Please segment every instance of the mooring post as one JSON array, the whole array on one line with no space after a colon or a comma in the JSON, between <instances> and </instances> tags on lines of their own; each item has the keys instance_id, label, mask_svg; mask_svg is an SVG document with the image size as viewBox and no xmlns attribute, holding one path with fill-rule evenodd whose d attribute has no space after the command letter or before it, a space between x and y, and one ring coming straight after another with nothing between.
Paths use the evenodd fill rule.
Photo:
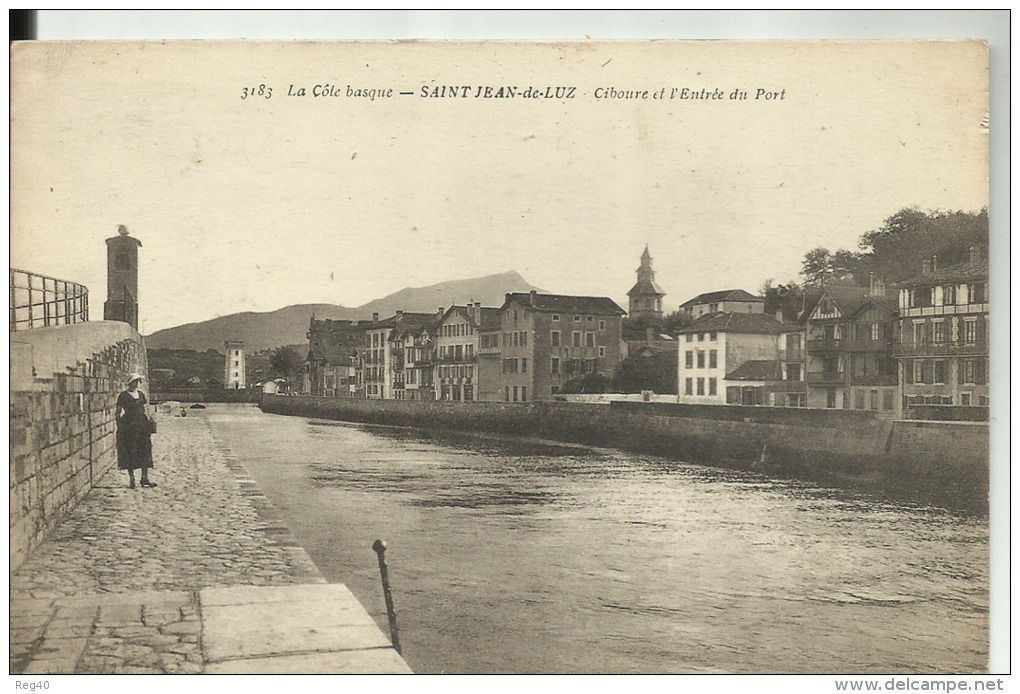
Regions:
<instances>
[{"instance_id":1,"label":"mooring post","mask_svg":"<svg viewBox=\"0 0 1020 694\"><path fill-rule=\"evenodd\" d=\"M391 593L385 556L386 544L383 540L376 540L372 547L377 554L388 618L392 644L397 653L401 653L395 610Z\"/></svg>"}]
</instances>

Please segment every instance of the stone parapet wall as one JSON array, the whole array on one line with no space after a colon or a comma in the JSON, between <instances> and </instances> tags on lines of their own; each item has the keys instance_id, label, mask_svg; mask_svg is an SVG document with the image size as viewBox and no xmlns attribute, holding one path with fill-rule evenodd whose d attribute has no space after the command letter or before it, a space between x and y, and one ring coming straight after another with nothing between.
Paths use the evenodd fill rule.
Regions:
<instances>
[{"instance_id":1,"label":"stone parapet wall","mask_svg":"<svg viewBox=\"0 0 1020 694\"><path fill-rule=\"evenodd\" d=\"M95 482L116 464L115 404L130 372L146 373L146 355L141 336L125 323L95 322L18 332L12 339L11 373L9 485L10 497L10 555L11 571L21 565L34 547L38 546L91 489Z\"/></svg>"}]
</instances>

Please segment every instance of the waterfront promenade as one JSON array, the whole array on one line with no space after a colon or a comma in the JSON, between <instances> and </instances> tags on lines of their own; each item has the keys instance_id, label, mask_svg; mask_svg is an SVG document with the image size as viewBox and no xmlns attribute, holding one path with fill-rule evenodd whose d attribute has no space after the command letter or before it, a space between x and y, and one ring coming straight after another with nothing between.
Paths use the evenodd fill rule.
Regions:
<instances>
[{"instance_id":1,"label":"waterfront promenade","mask_svg":"<svg viewBox=\"0 0 1020 694\"><path fill-rule=\"evenodd\" d=\"M10 670L11 674L132 673L409 673L409 669L368 614L344 585L328 584L230 452L217 447L204 416L194 413L187 418L161 417L154 441L155 467L150 476L159 487L128 489L126 474L114 469L102 478L76 510L11 577L10 620Z\"/></svg>"}]
</instances>

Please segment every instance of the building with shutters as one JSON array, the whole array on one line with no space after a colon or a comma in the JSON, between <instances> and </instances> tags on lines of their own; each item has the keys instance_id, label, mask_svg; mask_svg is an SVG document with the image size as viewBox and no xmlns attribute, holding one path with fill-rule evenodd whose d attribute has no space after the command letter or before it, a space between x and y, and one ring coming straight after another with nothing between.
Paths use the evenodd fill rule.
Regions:
<instances>
[{"instance_id":1,"label":"building with shutters","mask_svg":"<svg viewBox=\"0 0 1020 694\"><path fill-rule=\"evenodd\" d=\"M902 416L909 417L916 408L932 406L946 408L988 407L989 402L989 329L988 262L977 248L972 248L967 262L943 268L938 267L937 258L923 262L921 274L899 285L899 314L895 356L898 362L901 390ZM945 413L948 418L954 418L951 413Z\"/></svg>"},{"instance_id":2,"label":"building with shutters","mask_svg":"<svg viewBox=\"0 0 1020 694\"><path fill-rule=\"evenodd\" d=\"M886 299L882 285L878 283L871 287L839 286L824 287L819 298L803 317L806 340L805 374L808 407L871 410L887 417L894 417L898 408L897 397L898 387L896 362L893 356L893 339L896 321L896 309L892 302Z\"/></svg>"},{"instance_id":3,"label":"building with shutters","mask_svg":"<svg viewBox=\"0 0 1020 694\"><path fill-rule=\"evenodd\" d=\"M500 355L502 360L498 393L501 401L520 402L553 399L569 380L593 374L611 378L619 364L623 316L627 313L610 298L600 297L539 294L534 291L528 293L509 293L500 309Z\"/></svg>"}]
</instances>

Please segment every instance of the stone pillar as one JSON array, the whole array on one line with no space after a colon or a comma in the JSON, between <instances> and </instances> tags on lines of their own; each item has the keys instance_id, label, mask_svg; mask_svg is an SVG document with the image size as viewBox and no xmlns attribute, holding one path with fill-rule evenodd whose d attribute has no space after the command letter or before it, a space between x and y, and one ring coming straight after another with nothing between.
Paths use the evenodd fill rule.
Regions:
<instances>
[{"instance_id":1,"label":"stone pillar","mask_svg":"<svg viewBox=\"0 0 1020 694\"><path fill-rule=\"evenodd\" d=\"M138 330L138 248L142 245L140 241L130 236L125 225L119 225L118 236L107 239L108 272L107 299L104 305L104 320L125 322Z\"/></svg>"}]
</instances>

